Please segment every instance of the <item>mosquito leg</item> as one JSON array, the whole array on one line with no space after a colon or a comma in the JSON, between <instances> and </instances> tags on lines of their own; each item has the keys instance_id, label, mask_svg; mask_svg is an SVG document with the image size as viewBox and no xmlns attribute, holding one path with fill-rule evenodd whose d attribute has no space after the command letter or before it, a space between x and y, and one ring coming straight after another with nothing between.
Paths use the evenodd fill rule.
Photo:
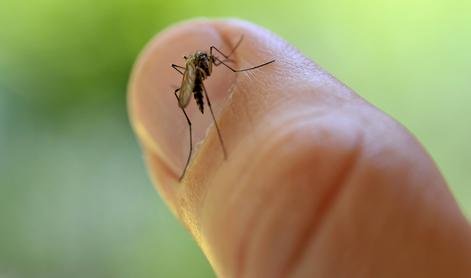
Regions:
<instances>
[{"instance_id":1,"label":"mosquito leg","mask_svg":"<svg viewBox=\"0 0 471 278\"><path fill-rule=\"evenodd\" d=\"M226 56L228 57L225 57L226 59L232 55L240 45L242 42L244 38L243 33L240 38L236 44L232 49L230 53Z\"/></svg>"},{"instance_id":2,"label":"mosquito leg","mask_svg":"<svg viewBox=\"0 0 471 278\"><path fill-rule=\"evenodd\" d=\"M233 63L236 62L232 59L225 59L221 62L229 62ZM216 60L214 63L215 66L219 66L221 64L220 60Z\"/></svg>"},{"instance_id":3,"label":"mosquito leg","mask_svg":"<svg viewBox=\"0 0 471 278\"><path fill-rule=\"evenodd\" d=\"M236 50L239 46L243 40L244 36L242 34L239 40L236 44L232 49L229 54L225 54L214 46L211 46L210 49L210 55L212 55L212 53L213 49L217 51L219 53L224 56L225 59L222 61L227 62L234 62L234 60L228 58L236 51ZM216 67L217 66L221 64L220 62L215 62Z\"/></svg>"},{"instance_id":4,"label":"mosquito leg","mask_svg":"<svg viewBox=\"0 0 471 278\"><path fill-rule=\"evenodd\" d=\"M234 72L240 72L247 71L259 68L269 64L275 62L275 60L272 60L262 64L252 67L244 69L235 69L231 67L218 58L214 56L213 56L215 60L219 62L217 65L223 64L223 65L229 69ZM215 65L217 64L215 63L214 63Z\"/></svg>"},{"instance_id":5,"label":"mosquito leg","mask_svg":"<svg viewBox=\"0 0 471 278\"><path fill-rule=\"evenodd\" d=\"M179 181L181 181L185 174L189 164L191 158L192 152L192 147L193 149L192 142L192 124L184 108L180 108L183 112L187 121L189 129L189 139L190 147L188 156L182 173L179 179ZM180 89L176 89L174 93L177 99L178 102L179 100L177 93Z\"/></svg>"},{"instance_id":6,"label":"mosquito leg","mask_svg":"<svg viewBox=\"0 0 471 278\"><path fill-rule=\"evenodd\" d=\"M211 46L210 49L210 53L212 56L212 53L213 49L217 51L220 54L226 59L228 59L235 51L239 46L244 38L242 34L239 40L236 44L232 49L229 54L225 54L217 48L215 46Z\"/></svg>"},{"instance_id":7,"label":"mosquito leg","mask_svg":"<svg viewBox=\"0 0 471 278\"><path fill-rule=\"evenodd\" d=\"M215 125L218 136L224 156L224 159L227 159L227 153L222 137L220 130L214 115L212 108L211 103L204 85L203 83L203 89L208 105L209 108Z\"/></svg>"},{"instance_id":8,"label":"mosquito leg","mask_svg":"<svg viewBox=\"0 0 471 278\"><path fill-rule=\"evenodd\" d=\"M185 67L180 66L175 64L172 64L171 67L173 68L181 74L183 75L184 74L181 70L181 69L185 70Z\"/></svg>"}]
</instances>

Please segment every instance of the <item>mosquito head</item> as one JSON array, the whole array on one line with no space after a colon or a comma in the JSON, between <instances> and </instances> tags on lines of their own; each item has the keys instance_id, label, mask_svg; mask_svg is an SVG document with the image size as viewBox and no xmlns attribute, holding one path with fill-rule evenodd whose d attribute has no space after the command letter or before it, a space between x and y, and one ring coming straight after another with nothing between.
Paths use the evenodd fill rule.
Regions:
<instances>
[{"instance_id":1,"label":"mosquito head","mask_svg":"<svg viewBox=\"0 0 471 278\"><path fill-rule=\"evenodd\" d=\"M212 71L212 65L213 61L208 53L204 51L197 51L194 55L196 59L195 58L196 66L200 68L205 72L206 76L210 76Z\"/></svg>"}]
</instances>

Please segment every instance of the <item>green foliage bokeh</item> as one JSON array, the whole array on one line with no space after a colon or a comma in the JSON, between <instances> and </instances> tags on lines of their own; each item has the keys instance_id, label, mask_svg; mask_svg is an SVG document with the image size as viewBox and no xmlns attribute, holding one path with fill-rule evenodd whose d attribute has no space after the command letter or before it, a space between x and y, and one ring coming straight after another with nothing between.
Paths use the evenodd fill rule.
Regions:
<instances>
[{"instance_id":1,"label":"green foliage bokeh","mask_svg":"<svg viewBox=\"0 0 471 278\"><path fill-rule=\"evenodd\" d=\"M470 126L471 50L471 1L326 1L226 1L100 0L68 1L52 0L14 1L0 0L0 277L212 277L212 271L194 242L173 217L155 192L147 177L137 144L131 132L126 115L126 84L133 62L144 45L156 32L178 21L195 17L240 17L265 26L286 39L368 100L397 119L416 135L440 167L465 214L471 217L471 170Z\"/></svg>"}]
</instances>

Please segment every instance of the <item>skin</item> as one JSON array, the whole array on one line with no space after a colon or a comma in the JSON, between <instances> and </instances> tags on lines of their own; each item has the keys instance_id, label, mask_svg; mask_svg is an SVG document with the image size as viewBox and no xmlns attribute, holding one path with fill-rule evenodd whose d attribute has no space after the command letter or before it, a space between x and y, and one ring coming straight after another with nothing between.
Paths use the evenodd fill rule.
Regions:
<instances>
[{"instance_id":1,"label":"skin","mask_svg":"<svg viewBox=\"0 0 471 278\"><path fill-rule=\"evenodd\" d=\"M129 85L129 111L132 124L141 144L150 174L155 185L174 213L188 229L201 247L218 276L227 277L471 277L471 233L469 224L460 211L437 167L415 138L397 122L370 104L277 36L262 28L243 21L218 21L200 20L183 23L164 31L151 41L137 61ZM275 58L275 63L251 72L235 74L220 66L213 69L213 74L205 81L228 152L228 160L224 159L210 116L199 114L193 100L186 110L193 123L196 142L201 141L182 182L178 181L188 150L188 127L172 93L182 77L169 66L173 63L184 63L182 57L198 49L207 50L211 43L228 53L242 33L245 40L232 58L238 68L255 65Z\"/></svg>"}]
</instances>

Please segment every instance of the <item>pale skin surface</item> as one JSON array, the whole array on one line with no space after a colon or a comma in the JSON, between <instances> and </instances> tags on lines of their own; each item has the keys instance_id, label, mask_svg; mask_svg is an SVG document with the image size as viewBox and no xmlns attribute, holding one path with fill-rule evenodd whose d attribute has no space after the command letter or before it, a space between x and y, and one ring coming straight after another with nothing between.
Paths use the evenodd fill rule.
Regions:
<instances>
[{"instance_id":1,"label":"pale skin surface","mask_svg":"<svg viewBox=\"0 0 471 278\"><path fill-rule=\"evenodd\" d=\"M135 65L129 87L129 111L132 124L140 141L153 182L174 213L190 231L208 258L217 275L221 277L471 277L471 228L450 193L442 176L429 156L414 137L398 123L368 103L278 37L259 27L240 21L207 21L202 20L183 23L164 31L149 44ZM251 66L275 58L275 63L248 73L235 74L221 66L215 68L205 84L216 112L228 152L228 159L224 161L214 126L197 151L182 182L177 182L188 150L188 127L173 93L182 76L169 67L173 63L184 65L183 55L214 45L228 53L242 33L245 39L233 58L237 68ZM211 121L207 114L201 115L191 102L187 111L194 124L196 142L204 137Z\"/></svg>"}]
</instances>

